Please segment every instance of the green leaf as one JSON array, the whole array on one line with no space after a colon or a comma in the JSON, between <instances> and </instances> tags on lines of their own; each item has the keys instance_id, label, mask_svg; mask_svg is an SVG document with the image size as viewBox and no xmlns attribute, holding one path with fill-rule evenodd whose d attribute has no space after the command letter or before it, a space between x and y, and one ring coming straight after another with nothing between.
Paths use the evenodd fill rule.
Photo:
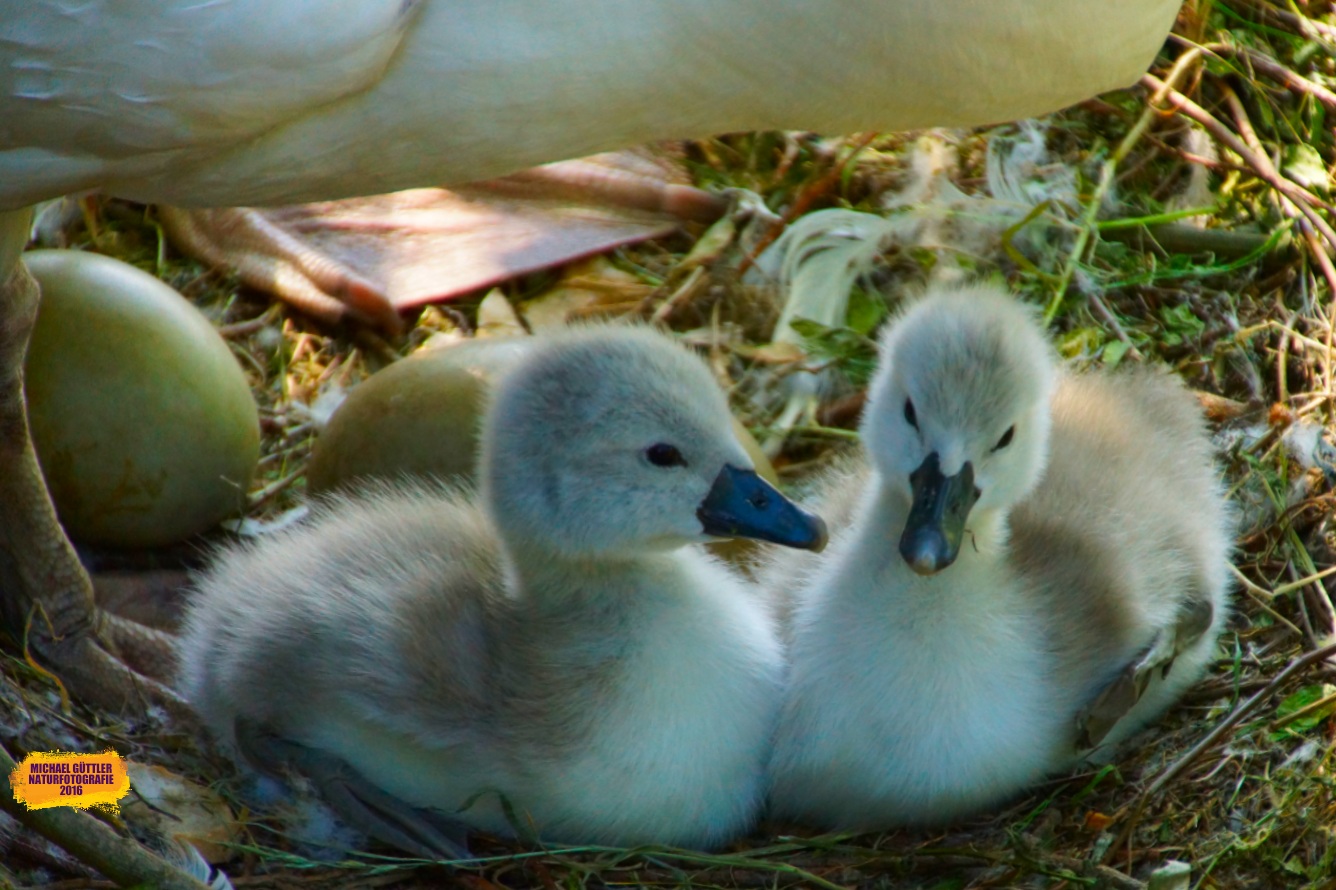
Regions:
<instances>
[{"instance_id":1,"label":"green leaf","mask_svg":"<svg viewBox=\"0 0 1336 890\"><path fill-rule=\"evenodd\" d=\"M1102 356L1105 367L1111 369L1116 368L1129 350L1131 345L1127 342L1122 340L1114 340L1106 344L1102 352Z\"/></svg>"},{"instance_id":2,"label":"green leaf","mask_svg":"<svg viewBox=\"0 0 1336 890\"><path fill-rule=\"evenodd\" d=\"M1091 327L1083 327L1074 329L1061 337L1058 342L1057 347L1060 354L1065 358L1076 358L1094 355L1099 349L1104 339L1104 334L1099 328Z\"/></svg>"},{"instance_id":3,"label":"green leaf","mask_svg":"<svg viewBox=\"0 0 1336 890\"><path fill-rule=\"evenodd\" d=\"M1306 143L1292 143L1285 149L1283 164L1283 173L1304 187L1325 190L1329 187L1329 178L1326 166L1316 148Z\"/></svg>"},{"instance_id":4,"label":"green leaf","mask_svg":"<svg viewBox=\"0 0 1336 890\"><path fill-rule=\"evenodd\" d=\"M1304 686L1285 698L1276 708L1276 719L1282 719L1336 693L1336 686L1329 684ZM1271 734L1273 740L1278 740L1295 737L1316 727L1336 711L1336 701L1330 701L1302 717L1292 721Z\"/></svg>"},{"instance_id":5,"label":"green leaf","mask_svg":"<svg viewBox=\"0 0 1336 890\"><path fill-rule=\"evenodd\" d=\"M1315 56L1324 51L1322 45L1312 40L1307 41L1294 52L1292 64L1293 68L1298 69L1305 65Z\"/></svg>"},{"instance_id":6,"label":"green leaf","mask_svg":"<svg viewBox=\"0 0 1336 890\"><path fill-rule=\"evenodd\" d=\"M1205 323L1194 314L1190 305L1183 303L1168 307L1162 307L1160 314L1165 330L1162 342L1167 345L1180 345L1184 340L1198 338L1205 331Z\"/></svg>"},{"instance_id":7,"label":"green leaf","mask_svg":"<svg viewBox=\"0 0 1336 890\"><path fill-rule=\"evenodd\" d=\"M829 362L841 368L855 386L865 385L875 372L877 360L877 348L874 342L851 328L827 327L809 319L797 318L792 321L793 329L803 337L805 351L816 358Z\"/></svg>"},{"instance_id":8,"label":"green leaf","mask_svg":"<svg viewBox=\"0 0 1336 890\"><path fill-rule=\"evenodd\" d=\"M882 320L889 313L886 304L881 298L869 294L860 288L856 288L851 291L849 304L846 314L846 322L849 329L861 335L867 336Z\"/></svg>"},{"instance_id":9,"label":"green leaf","mask_svg":"<svg viewBox=\"0 0 1336 890\"><path fill-rule=\"evenodd\" d=\"M1325 125L1325 105L1319 101L1310 101L1305 104L1304 109L1305 122L1311 142L1321 142L1321 133Z\"/></svg>"}]
</instances>

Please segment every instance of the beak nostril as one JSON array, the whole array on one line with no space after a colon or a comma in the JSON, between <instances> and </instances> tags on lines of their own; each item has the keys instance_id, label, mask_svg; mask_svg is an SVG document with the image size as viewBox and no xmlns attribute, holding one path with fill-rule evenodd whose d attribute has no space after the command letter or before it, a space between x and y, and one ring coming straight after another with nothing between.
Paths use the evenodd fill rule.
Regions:
<instances>
[{"instance_id":1,"label":"beak nostril","mask_svg":"<svg viewBox=\"0 0 1336 890\"><path fill-rule=\"evenodd\" d=\"M719 537L747 537L810 550L820 550L826 540L826 528L820 518L803 510L767 483L752 470L743 470L731 465L724 465L704 501L698 507L697 516L705 533Z\"/></svg>"}]
</instances>

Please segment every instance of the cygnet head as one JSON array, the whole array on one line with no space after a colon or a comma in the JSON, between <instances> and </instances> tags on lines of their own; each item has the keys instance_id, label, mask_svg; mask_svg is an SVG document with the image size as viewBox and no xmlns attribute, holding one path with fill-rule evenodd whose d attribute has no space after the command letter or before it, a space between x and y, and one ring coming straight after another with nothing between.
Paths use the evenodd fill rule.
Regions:
<instances>
[{"instance_id":1,"label":"cygnet head","mask_svg":"<svg viewBox=\"0 0 1336 890\"><path fill-rule=\"evenodd\" d=\"M1046 463L1050 423L1049 405L1056 375L1053 354L1034 313L998 287L983 284L932 291L913 303L888 329L882 341L881 367L871 388L861 432L865 447L888 492L902 496L910 506L904 529L897 530L900 553L913 570L926 576L946 568L957 558L965 530L989 530L1038 483Z\"/></svg>"},{"instance_id":2,"label":"cygnet head","mask_svg":"<svg viewBox=\"0 0 1336 890\"><path fill-rule=\"evenodd\" d=\"M589 326L548 337L500 380L484 422L481 459L482 496L508 545L570 559L627 557L725 537L750 537L799 548L820 549L826 541L825 523L795 506L755 474L753 462L734 435L726 399L702 360L666 337L646 328Z\"/></svg>"}]
</instances>

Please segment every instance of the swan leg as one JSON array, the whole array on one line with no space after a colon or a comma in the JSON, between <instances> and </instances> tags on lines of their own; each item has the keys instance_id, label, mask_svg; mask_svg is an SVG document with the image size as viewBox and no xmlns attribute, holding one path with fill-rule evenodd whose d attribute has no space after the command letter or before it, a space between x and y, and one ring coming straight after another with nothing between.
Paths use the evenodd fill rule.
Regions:
<instances>
[{"instance_id":1,"label":"swan leg","mask_svg":"<svg viewBox=\"0 0 1336 890\"><path fill-rule=\"evenodd\" d=\"M148 569L128 571L112 571L93 574L92 579L96 604L107 613L137 624L174 634L178 631L188 596L189 574L185 569Z\"/></svg>"},{"instance_id":2,"label":"swan leg","mask_svg":"<svg viewBox=\"0 0 1336 890\"><path fill-rule=\"evenodd\" d=\"M1141 699L1153 677L1157 675L1162 679L1168 676L1178 655L1198 642L1211 626L1214 616L1214 607L1210 600L1198 596L1186 600L1174 625L1158 633L1150 645L1119 673L1077 717L1077 744L1079 749L1088 750L1098 746L1118 722L1124 718Z\"/></svg>"},{"instance_id":3,"label":"swan leg","mask_svg":"<svg viewBox=\"0 0 1336 890\"><path fill-rule=\"evenodd\" d=\"M251 721L239 717L235 722L235 742L246 760L256 769L282 781L289 770L310 780L320 795L351 826L383 842L417 856L434 860L464 860L472 858L467 845L468 826L431 809L415 807L391 796L369 782L341 758L280 737Z\"/></svg>"},{"instance_id":4,"label":"swan leg","mask_svg":"<svg viewBox=\"0 0 1336 890\"><path fill-rule=\"evenodd\" d=\"M164 683L171 675L175 659L169 637L150 628L104 614L95 605L91 583L57 520L30 440L23 386L24 360L40 297L38 286L17 256L26 238L27 213L0 213L0 341L0 605L12 638L21 642L33 662L53 672L78 699L117 713L142 714L149 703L160 704L181 715L187 712L181 700Z\"/></svg>"},{"instance_id":5,"label":"swan leg","mask_svg":"<svg viewBox=\"0 0 1336 890\"><path fill-rule=\"evenodd\" d=\"M669 234L685 220L711 221L727 210L727 200L679 182L686 177L677 166L633 152L618 153L552 164L503 178L451 189L421 189L372 197L282 207L191 210L161 206L160 217L173 242L183 251L213 266L234 269L243 281L329 323L349 316L395 334L403 327L399 311L463 294L625 244Z\"/></svg>"}]
</instances>

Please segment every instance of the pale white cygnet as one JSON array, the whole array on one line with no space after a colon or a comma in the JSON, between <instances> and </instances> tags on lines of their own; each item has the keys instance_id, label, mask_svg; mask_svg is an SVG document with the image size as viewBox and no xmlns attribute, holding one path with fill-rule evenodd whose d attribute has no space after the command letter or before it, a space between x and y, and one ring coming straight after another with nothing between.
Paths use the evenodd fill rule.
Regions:
<instances>
[{"instance_id":1,"label":"pale white cygnet","mask_svg":"<svg viewBox=\"0 0 1336 890\"><path fill-rule=\"evenodd\" d=\"M837 530L835 542L821 558L790 560L779 554L763 580L793 594L791 680L771 768L773 809L779 815L830 827L863 828L946 822L1003 802L1045 777L1097 757L1165 710L1207 667L1227 615L1232 524L1197 403L1176 378L1155 369L1072 375L1060 369L1034 313L993 285L931 291L889 326L861 430L865 461L830 480L822 502Z\"/></svg>"},{"instance_id":2,"label":"pale white cygnet","mask_svg":"<svg viewBox=\"0 0 1336 890\"><path fill-rule=\"evenodd\" d=\"M699 358L649 329L591 327L552 336L501 379L484 421L479 495L426 486L390 487L326 503L308 525L223 554L197 585L182 644L185 692L219 738L236 745L261 770L285 766L309 777L344 816L394 844L430 855L458 855L464 827L566 842L712 846L748 829L762 799L764 766L780 702L783 661L771 614L762 597L695 544L723 536L750 536L799 547L822 547L825 528L759 479L733 433L724 396Z\"/></svg>"}]
</instances>

